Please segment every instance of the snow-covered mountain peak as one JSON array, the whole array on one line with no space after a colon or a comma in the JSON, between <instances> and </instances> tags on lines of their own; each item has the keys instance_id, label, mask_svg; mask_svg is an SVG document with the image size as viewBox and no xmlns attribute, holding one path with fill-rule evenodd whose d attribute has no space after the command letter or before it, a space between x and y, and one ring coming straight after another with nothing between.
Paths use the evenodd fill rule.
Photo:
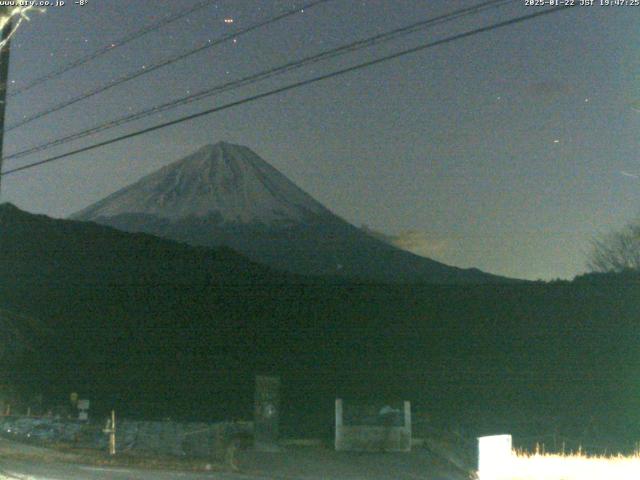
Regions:
<instances>
[{"instance_id":1,"label":"snow-covered mountain peak","mask_svg":"<svg viewBox=\"0 0 640 480\"><path fill-rule=\"evenodd\" d=\"M137 214L150 215L174 221L192 217L214 217L225 223L260 223L264 224L302 222L311 216L332 215L324 207L247 147L224 142L204 146L185 158L166 166L74 215L76 219L89 220L112 217L125 214Z\"/></svg>"}]
</instances>

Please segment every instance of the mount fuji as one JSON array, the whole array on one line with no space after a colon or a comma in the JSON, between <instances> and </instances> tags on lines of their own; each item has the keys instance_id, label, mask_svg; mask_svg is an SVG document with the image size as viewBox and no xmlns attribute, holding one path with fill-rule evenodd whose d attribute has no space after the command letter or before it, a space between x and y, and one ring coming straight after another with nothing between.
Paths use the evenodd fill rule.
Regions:
<instances>
[{"instance_id":1,"label":"mount fuji","mask_svg":"<svg viewBox=\"0 0 640 480\"><path fill-rule=\"evenodd\" d=\"M353 226L333 213L306 193L249 148L224 142L202 148L184 158L166 166L71 216L73 220L91 221L131 232L143 232L199 246L227 246L258 262L283 270L308 275L336 275L374 282L467 283L500 283L509 280L473 269L460 269L398 249Z\"/></svg>"}]
</instances>

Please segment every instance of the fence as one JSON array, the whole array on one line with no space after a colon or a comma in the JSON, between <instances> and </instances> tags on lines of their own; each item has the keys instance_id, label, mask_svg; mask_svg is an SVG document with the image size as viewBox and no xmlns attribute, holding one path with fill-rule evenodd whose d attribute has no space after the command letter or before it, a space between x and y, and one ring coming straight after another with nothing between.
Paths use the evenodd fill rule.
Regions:
<instances>
[{"instance_id":1,"label":"fence","mask_svg":"<svg viewBox=\"0 0 640 480\"><path fill-rule=\"evenodd\" d=\"M348 406L346 410L342 399L336 399L335 410L335 449L339 451L410 451L412 436L410 402L404 401L402 409L385 406L381 408Z\"/></svg>"},{"instance_id":2,"label":"fence","mask_svg":"<svg viewBox=\"0 0 640 480\"><path fill-rule=\"evenodd\" d=\"M638 480L640 470L640 452L626 457L621 455L611 456L586 456L580 450L576 453L548 454L537 452L531 454L513 451L511 435L498 435L478 438L478 480L607 480L611 479L620 480Z\"/></svg>"},{"instance_id":3,"label":"fence","mask_svg":"<svg viewBox=\"0 0 640 480\"><path fill-rule=\"evenodd\" d=\"M225 455L228 446L236 442L250 439L253 434L253 422L183 423L169 421L159 422L122 420L117 423L116 448L118 452L134 452L180 456L214 458ZM107 450L109 438L103 431L105 424L99 424L47 418L21 417L1 417L0 422L0 432L5 435L10 435L25 440L34 440L46 443L70 443L78 447Z\"/></svg>"}]
</instances>

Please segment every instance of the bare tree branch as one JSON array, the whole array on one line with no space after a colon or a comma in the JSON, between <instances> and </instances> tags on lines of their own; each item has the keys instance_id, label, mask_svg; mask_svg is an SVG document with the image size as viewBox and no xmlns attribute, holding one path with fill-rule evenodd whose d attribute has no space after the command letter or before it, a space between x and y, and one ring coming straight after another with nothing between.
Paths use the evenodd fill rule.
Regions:
<instances>
[{"instance_id":1,"label":"bare tree branch","mask_svg":"<svg viewBox=\"0 0 640 480\"><path fill-rule=\"evenodd\" d=\"M614 232L592 241L592 249L588 263L588 267L593 271L600 272L640 272L640 219L628 225L622 230L618 232Z\"/></svg>"}]
</instances>

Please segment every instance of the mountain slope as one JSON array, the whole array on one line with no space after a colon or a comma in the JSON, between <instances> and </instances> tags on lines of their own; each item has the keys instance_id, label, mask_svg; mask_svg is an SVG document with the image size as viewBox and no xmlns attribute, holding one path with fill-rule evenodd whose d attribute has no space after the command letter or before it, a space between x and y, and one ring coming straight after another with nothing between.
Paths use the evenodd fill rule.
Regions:
<instances>
[{"instance_id":1,"label":"mountain slope","mask_svg":"<svg viewBox=\"0 0 640 480\"><path fill-rule=\"evenodd\" d=\"M82 222L54 219L41 215L33 215L22 211L10 204L1 204L0 209L0 279L10 276L13 287L28 289L40 284L53 288L61 284L82 286L101 285L166 285L271 284L300 282L301 278L289 274L278 272L250 261L235 252L225 248L214 249L190 246L143 233L132 234L104 226Z\"/></svg>"},{"instance_id":2,"label":"mountain slope","mask_svg":"<svg viewBox=\"0 0 640 480\"><path fill-rule=\"evenodd\" d=\"M447 283L479 283L508 281L503 278L487 274L475 269L459 269L398 249L371 236L336 216L246 147L221 142L204 148L151 174L75 214L70 218L104 224L126 231L149 233L195 245L210 246L226 246L238 251L255 261L283 270L310 275L338 275L372 281Z\"/></svg>"}]
</instances>

